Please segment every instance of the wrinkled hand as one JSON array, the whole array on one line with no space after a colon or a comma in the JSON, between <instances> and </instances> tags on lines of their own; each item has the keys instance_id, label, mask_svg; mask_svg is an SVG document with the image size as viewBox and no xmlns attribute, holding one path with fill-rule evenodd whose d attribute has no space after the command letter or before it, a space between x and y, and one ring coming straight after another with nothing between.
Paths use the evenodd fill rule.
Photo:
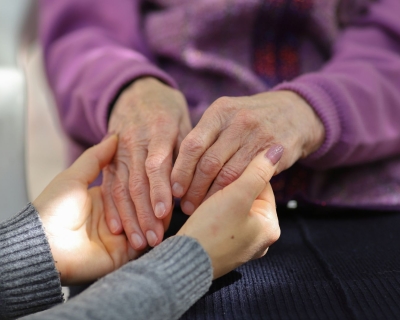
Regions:
<instances>
[{"instance_id":1,"label":"wrinkled hand","mask_svg":"<svg viewBox=\"0 0 400 320\"><path fill-rule=\"evenodd\" d=\"M186 235L197 239L208 254L211 260L215 279L229 272L247 261L264 256L268 249L280 236L280 231L273 192L269 182L277 167L274 163L279 160L283 150L282 146L273 146L268 153L263 152L256 156L243 173L236 181L213 195L204 202L200 206L187 221L177 235ZM271 157L272 163L267 157Z\"/></svg>"},{"instance_id":2,"label":"wrinkled hand","mask_svg":"<svg viewBox=\"0 0 400 320\"><path fill-rule=\"evenodd\" d=\"M171 175L172 190L174 197L182 197L181 205L184 212L190 214L206 199L237 179L256 154L274 144L281 144L286 151L274 174L286 169L302 158L317 150L324 140L324 127L312 108L298 95L289 91L278 91L265 93L247 97L224 97L217 100L209 107L197 125L183 141Z\"/></svg>"},{"instance_id":3,"label":"wrinkled hand","mask_svg":"<svg viewBox=\"0 0 400 320\"><path fill-rule=\"evenodd\" d=\"M114 162L103 171L103 180L102 191L104 199L107 223L113 233L118 234L124 230L133 248L142 250L148 244L153 247L161 242L164 234L162 219L169 218L172 211L172 197L170 181L174 153L176 154L181 142L191 129L186 102L182 94L166 85L156 79L147 77L139 79L125 89L118 99L111 114L108 131L118 133L120 139Z\"/></svg>"},{"instance_id":4,"label":"wrinkled hand","mask_svg":"<svg viewBox=\"0 0 400 320\"><path fill-rule=\"evenodd\" d=\"M113 135L99 144L87 150L71 167L60 174L52 181L33 203L39 214L44 226L56 267L60 273L62 284L66 285L83 283L92 281L118 268L130 260L138 257L138 252L133 250L124 234L115 235L110 232L106 223L103 208L103 203L99 187L88 190L88 186L99 174L102 168L112 160L117 147L117 136Z\"/></svg>"}]
</instances>

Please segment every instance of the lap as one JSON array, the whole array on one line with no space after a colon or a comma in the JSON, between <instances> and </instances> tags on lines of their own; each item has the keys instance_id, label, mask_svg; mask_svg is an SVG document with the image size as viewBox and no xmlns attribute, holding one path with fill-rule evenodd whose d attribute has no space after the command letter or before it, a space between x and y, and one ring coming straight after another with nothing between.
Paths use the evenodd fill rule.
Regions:
<instances>
[{"instance_id":1,"label":"lap","mask_svg":"<svg viewBox=\"0 0 400 320\"><path fill-rule=\"evenodd\" d=\"M399 301L400 297L400 237L400 214L393 213L347 210L307 209L288 210L281 207L278 211L282 232L281 238L270 249L267 255L261 259L252 261L214 282L209 292L184 315L182 319L396 319L400 313Z\"/></svg>"}]
</instances>

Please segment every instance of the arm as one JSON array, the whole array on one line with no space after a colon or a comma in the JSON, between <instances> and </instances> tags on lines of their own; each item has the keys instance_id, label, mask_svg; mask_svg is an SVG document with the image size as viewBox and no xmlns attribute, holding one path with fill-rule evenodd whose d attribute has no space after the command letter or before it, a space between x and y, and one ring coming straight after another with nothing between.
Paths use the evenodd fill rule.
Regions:
<instances>
[{"instance_id":1,"label":"arm","mask_svg":"<svg viewBox=\"0 0 400 320\"><path fill-rule=\"evenodd\" d=\"M116 138L112 136L96 146L89 149L68 169L56 177L34 202L40 218L32 205L20 215L0 226L1 257L8 256L17 249L13 257L1 265L0 283L1 313L2 318L14 317L42 310L62 301L60 283L82 283L96 279L111 271L117 270L95 284L86 292L65 304L28 318L33 319L121 319L134 315L140 319L176 319L208 290L212 279L218 278L249 260L262 257L279 237L280 233L274 196L269 181L283 153L282 146L276 146L258 155L238 180L203 204L188 220L175 237L167 240L148 254L133 262L126 262L135 258L136 253L128 248L125 235L112 235L105 224L101 198L95 188L88 191L87 186L97 175L100 169L110 161L116 149ZM18 247L12 243L23 243Z\"/></svg>"},{"instance_id":2,"label":"arm","mask_svg":"<svg viewBox=\"0 0 400 320\"><path fill-rule=\"evenodd\" d=\"M332 58L321 71L304 75L293 81L279 85L275 90L291 90L302 96L311 105L322 121L325 127L325 142L316 152L306 159L304 163L315 168L327 168L369 162L400 154L400 128L398 124L400 119L400 21L398 17L400 10L400 2L396 0L380 0L371 5L369 13L352 26L345 29L336 44Z\"/></svg>"},{"instance_id":3,"label":"arm","mask_svg":"<svg viewBox=\"0 0 400 320\"><path fill-rule=\"evenodd\" d=\"M35 209L32 205L28 205L27 207L11 219L0 224L0 319L7 319L19 317L27 314L41 311L63 302L63 297L59 275L54 263L46 237L40 220ZM36 285L41 282L44 285Z\"/></svg>"},{"instance_id":4,"label":"arm","mask_svg":"<svg viewBox=\"0 0 400 320\"><path fill-rule=\"evenodd\" d=\"M100 280L79 296L56 308L26 318L28 319L126 319L130 318L139 319L177 319L199 299L207 292L212 280L212 271L210 259L200 244L193 238L177 236L167 240L139 259L126 265L117 271Z\"/></svg>"},{"instance_id":5,"label":"arm","mask_svg":"<svg viewBox=\"0 0 400 320\"><path fill-rule=\"evenodd\" d=\"M49 82L55 94L62 123L64 128L71 138L85 146L89 146L99 142L107 131L109 109L117 95L123 87L137 78L145 76L153 76L174 87L174 81L152 63L151 58L141 35L140 5L141 1L126 1L90 0L86 1L72 0L40 0L40 36L44 49L45 65Z\"/></svg>"},{"instance_id":6,"label":"arm","mask_svg":"<svg viewBox=\"0 0 400 320\"><path fill-rule=\"evenodd\" d=\"M78 297L59 307L26 318L29 319L124 319L135 315L135 319L174 319L179 317L205 293L211 284L212 276L211 260L198 241L188 237L173 237L163 243L148 254L137 260L126 265L118 271L100 280ZM30 204L16 216L0 225L1 262L0 267L0 319L14 318L48 309L63 302L60 280L41 221L35 208Z\"/></svg>"},{"instance_id":7,"label":"arm","mask_svg":"<svg viewBox=\"0 0 400 320\"><path fill-rule=\"evenodd\" d=\"M44 49L45 61L48 78L56 98L62 124L70 137L82 146L87 147L101 140L107 131L119 134L121 139L113 164L103 174L104 181L103 190L107 223L115 235L125 231L133 248L140 250L148 245L155 246L161 242L164 232L161 219L167 218L172 209L172 197L170 184L173 156L182 140L191 128L186 102L182 94L173 88L175 84L171 78L153 65L141 33L140 1L76 0L41 0L41 36Z\"/></svg>"},{"instance_id":8,"label":"arm","mask_svg":"<svg viewBox=\"0 0 400 320\"><path fill-rule=\"evenodd\" d=\"M392 156L400 153L400 74L400 21L398 17L400 2L396 0L379 0L371 4L369 13L343 31L335 46L332 58L321 71L304 75L292 81L279 85L271 91L248 97L226 97L216 100L206 111L197 125L183 141L171 175L172 190L175 197L182 197L182 210L188 214L192 213L200 203L217 191L232 183L238 177L255 154L275 143L283 145L287 151L282 158L276 174L288 168L301 159L312 168L326 168L370 162Z\"/></svg>"},{"instance_id":9,"label":"arm","mask_svg":"<svg viewBox=\"0 0 400 320\"><path fill-rule=\"evenodd\" d=\"M65 304L28 318L28 319L123 319L133 317L137 319L177 319L197 301L208 289L212 280L225 274L249 260L261 257L267 252L269 246L277 240L280 234L273 193L269 181L283 152L282 146L276 146L267 152L260 153L251 163L241 177L222 192L217 193L200 207L187 221L175 237L170 238L136 261L130 262L115 272L100 280L83 293ZM265 165L272 164L271 168Z\"/></svg>"}]
</instances>

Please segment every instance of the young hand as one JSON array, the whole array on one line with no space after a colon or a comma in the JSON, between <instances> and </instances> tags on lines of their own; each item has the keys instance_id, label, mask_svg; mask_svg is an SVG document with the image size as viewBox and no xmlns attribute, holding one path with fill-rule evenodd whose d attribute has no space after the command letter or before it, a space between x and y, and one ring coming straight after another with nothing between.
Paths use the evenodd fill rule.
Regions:
<instances>
[{"instance_id":1,"label":"young hand","mask_svg":"<svg viewBox=\"0 0 400 320\"><path fill-rule=\"evenodd\" d=\"M97 145L89 149L69 168L57 176L46 188L33 203L40 215L50 246L53 257L56 263L56 267L60 274L62 285L69 285L92 281L118 268L130 260L138 257L138 252L132 249L124 233L117 235L110 232L105 219L103 201L99 187L88 190L88 185L97 177L100 172L113 158L117 147L118 139L116 135L112 135Z\"/></svg>"},{"instance_id":2,"label":"young hand","mask_svg":"<svg viewBox=\"0 0 400 320\"><path fill-rule=\"evenodd\" d=\"M283 146L275 145L266 152L262 152L254 158L239 178L231 184L217 192L201 204L180 230L177 235L187 235L198 240L210 257L213 267L214 279L225 274L251 259L262 257L267 251L269 246L275 242L280 236L280 231L273 192L269 181L277 168L279 160L283 152Z\"/></svg>"}]
</instances>

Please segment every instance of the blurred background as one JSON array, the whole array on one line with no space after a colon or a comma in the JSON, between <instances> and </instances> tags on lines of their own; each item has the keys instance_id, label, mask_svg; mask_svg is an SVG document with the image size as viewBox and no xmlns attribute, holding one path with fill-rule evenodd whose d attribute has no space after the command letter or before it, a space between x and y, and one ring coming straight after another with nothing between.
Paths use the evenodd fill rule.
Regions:
<instances>
[{"instance_id":1,"label":"blurred background","mask_svg":"<svg viewBox=\"0 0 400 320\"><path fill-rule=\"evenodd\" d=\"M65 138L61 130L53 100L45 76L42 60L42 53L37 36L37 24L36 1L30 0L0 0L0 168L0 220L7 218L18 211L29 201L34 200L37 196L56 174L63 170L65 166Z\"/></svg>"}]
</instances>

